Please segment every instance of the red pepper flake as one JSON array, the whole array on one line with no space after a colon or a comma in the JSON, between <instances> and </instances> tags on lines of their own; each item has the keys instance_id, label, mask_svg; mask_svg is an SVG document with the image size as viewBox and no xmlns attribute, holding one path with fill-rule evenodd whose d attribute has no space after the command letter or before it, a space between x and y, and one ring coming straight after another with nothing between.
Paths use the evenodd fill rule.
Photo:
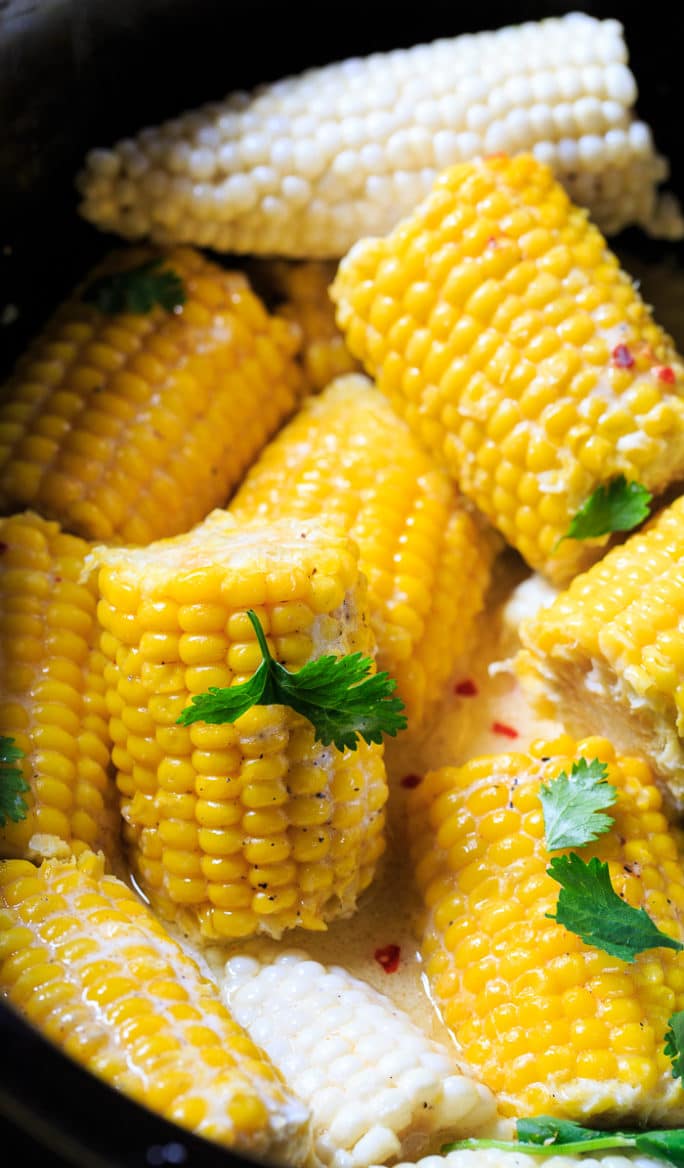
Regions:
<instances>
[{"instance_id":1,"label":"red pepper flake","mask_svg":"<svg viewBox=\"0 0 684 1168\"><path fill-rule=\"evenodd\" d=\"M456 683L453 688L453 692L458 696L471 697L478 695L478 689L477 685L473 679L468 678Z\"/></svg>"},{"instance_id":2,"label":"red pepper flake","mask_svg":"<svg viewBox=\"0 0 684 1168\"><path fill-rule=\"evenodd\" d=\"M395 944L389 944L376 950L374 954L375 959L382 967L387 974L393 973L398 969L400 957L400 947Z\"/></svg>"},{"instance_id":3,"label":"red pepper flake","mask_svg":"<svg viewBox=\"0 0 684 1168\"><path fill-rule=\"evenodd\" d=\"M625 344L618 344L612 352L613 363L619 368L629 369L633 367L635 363L635 359L630 350Z\"/></svg>"},{"instance_id":4,"label":"red pepper flake","mask_svg":"<svg viewBox=\"0 0 684 1168\"><path fill-rule=\"evenodd\" d=\"M667 384L674 384L676 380L676 376L674 370L669 366L661 366L655 371L659 380Z\"/></svg>"},{"instance_id":5,"label":"red pepper flake","mask_svg":"<svg viewBox=\"0 0 684 1168\"><path fill-rule=\"evenodd\" d=\"M419 786L423 780L423 776L416 773L409 773L400 780L400 785L407 789L413 789Z\"/></svg>"},{"instance_id":6,"label":"red pepper flake","mask_svg":"<svg viewBox=\"0 0 684 1168\"><path fill-rule=\"evenodd\" d=\"M519 735L516 729L504 723L497 721L492 723L491 729L494 733L513 739L517 738Z\"/></svg>"},{"instance_id":7,"label":"red pepper flake","mask_svg":"<svg viewBox=\"0 0 684 1168\"><path fill-rule=\"evenodd\" d=\"M0 554L2 554L8 550L8 545L5 541L0 541Z\"/></svg>"},{"instance_id":8,"label":"red pepper flake","mask_svg":"<svg viewBox=\"0 0 684 1168\"><path fill-rule=\"evenodd\" d=\"M62 577L58 575L54 575L54 582L57 583L61 583L62 581Z\"/></svg>"}]
</instances>

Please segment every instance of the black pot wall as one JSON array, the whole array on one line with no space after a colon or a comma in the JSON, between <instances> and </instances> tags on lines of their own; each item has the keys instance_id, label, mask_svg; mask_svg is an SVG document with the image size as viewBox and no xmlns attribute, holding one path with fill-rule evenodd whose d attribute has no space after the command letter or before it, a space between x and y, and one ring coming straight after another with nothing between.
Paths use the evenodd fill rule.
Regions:
<instances>
[{"instance_id":1,"label":"black pot wall","mask_svg":"<svg viewBox=\"0 0 684 1168\"><path fill-rule=\"evenodd\" d=\"M0 0L0 315L7 304L16 306L18 318L0 329L0 373L5 372L26 341L60 298L111 241L77 219L73 178L87 150L230 91L353 54L402 46L433 38L582 9L600 17L618 17L625 26L632 67L640 87L639 114L655 128L658 146L672 161L672 188L684 197L684 151L680 143L684 85L681 58L681 4L673 3L487 3L440 2L325 5L213 0ZM163 1123L72 1064L0 1004L0 1159L4 1165L49 1168L142 1168L175 1163L194 1168L248 1163ZM634 231L621 241L641 256L674 255L681 263L683 248L650 243Z\"/></svg>"}]
</instances>

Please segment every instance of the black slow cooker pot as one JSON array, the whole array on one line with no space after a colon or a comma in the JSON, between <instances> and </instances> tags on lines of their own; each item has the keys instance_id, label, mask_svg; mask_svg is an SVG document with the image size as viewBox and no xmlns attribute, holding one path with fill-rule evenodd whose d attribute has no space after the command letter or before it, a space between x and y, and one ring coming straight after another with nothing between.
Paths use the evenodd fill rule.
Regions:
<instances>
[{"instance_id":1,"label":"black slow cooker pot","mask_svg":"<svg viewBox=\"0 0 684 1168\"><path fill-rule=\"evenodd\" d=\"M480 2L362 3L353 0L337 5L248 2L238 7L227 0L0 0L0 373L5 374L27 340L59 300L112 241L77 219L73 178L89 146L102 145L225 93L336 59L580 9L598 17L616 17L624 23L631 65L640 88L639 113L653 128L659 149L672 160L671 188L684 198L684 148L681 141L684 100L680 5L676 1L579 3ZM159 1119L78 1067L0 1002L0 1163L8 1168L153 1168L164 1165L210 1168L249 1162ZM648 240L638 231L629 231L616 243L623 256L684 264L684 247Z\"/></svg>"}]
</instances>

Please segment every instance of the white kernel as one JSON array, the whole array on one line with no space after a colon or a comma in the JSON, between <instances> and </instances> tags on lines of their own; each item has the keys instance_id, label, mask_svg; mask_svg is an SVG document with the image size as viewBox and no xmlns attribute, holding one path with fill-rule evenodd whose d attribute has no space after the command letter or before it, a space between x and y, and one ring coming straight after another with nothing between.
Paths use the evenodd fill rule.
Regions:
<instances>
[{"instance_id":1,"label":"white kernel","mask_svg":"<svg viewBox=\"0 0 684 1168\"><path fill-rule=\"evenodd\" d=\"M433 150L435 162L438 168L445 168L460 160L459 139L458 134L450 130L443 130L436 134L433 140Z\"/></svg>"},{"instance_id":2,"label":"white kernel","mask_svg":"<svg viewBox=\"0 0 684 1168\"><path fill-rule=\"evenodd\" d=\"M200 147L190 152L189 163L189 169L192 177L199 180L210 179L214 174L216 162L216 157L213 151L206 148Z\"/></svg>"},{"instance_id":3,"label":"white kernel","mask_svg":"<svg viewBox=\"0 0 684 1168\"><path fill-rule=\"evenodd\" d=\"M630 147L637 156L644 157L648 157L653 152L653 143L650 131L646 124L642 122L636 121L630 125L628 132L628 138Z\"/></svg>"},{"instance_id":4,"label":"white kernel","mask_svg":"<svg viewBox=\"0 0 684 1168\"><path fill-rule=\"evenodd\" d=\"M169 149L167 160L167 164L169 168L173 173L182 174L187 173L189 169L191 150L187 143L178 141Z\"/></svg>"},{"instance_id":5,"label":"white kernel","mask_svg":"<svg viewBox=\"0 0 684 1168\"><path fill-rule=\"evenodd\" d=\"M114 178L120 173L122 161L118 154L113 151L101 149L93 149L88 155L86 161L87 165L95 174L110 178Z\"/></svg>"},{"instance_id":6,"label":"white kernel","mask_svg":"<svg viewBox=\"0 0 684 1168\"><path fill-rule=\"evenodd\" d=\"M304 179L296 175L286 175L282 181L281 186L282 193L287 202L295 206L303 206L310 200L312 191L310 184Z\"/></svg>"},{"instance_id":7,"label":"white kernel","mask_svg":"<svg viewBox=\"0 0 684 1168\"><path fill-rule=\"evenodd\" d=\"M260 134L252 133L244 136L238 143L238 153L243 165L248 167L253 165L267 162L270 152L269 143L266 137Z\"/></svg>"},{"instance_id":8,"label":"white kernel","mask_svg":"<svg viewBox=\"0 0 684 1168\"><path fill-rule=\"evenodd\" d=\"M377 1124L367 1132L355 1145L353 1151L353 1163L356 1168L364 1168L368 1165L381 1165L400 1155L402 1149L399 1139L392 1131Z\"/></svg>"},{"instance_id":9,"label":"white kernel","mask_svg":"<svg viewBox=\"0 0 684 1168\"><path fill-rule=\"evenodd\" d=\"M297 171L307 178L314 178L319 174L325 165L325 158L315 141L297 141L295 145L295 155Z\"/></svg>"},{"instance_id":10,"label":"white kernel","mask_svg":"<svg viewBox=\"0 0 684 1168\"><path fill-rule=\"evenodd\" d=\"M358 156L356 152L351 150L343 150L337 155L332 164L331 168L334 174L344 178L352 177L357 175L360 169Z\"/></svg>"},{"instance_id":11,"label":"white kernel","mask_svg":"<svg viewBox=\"0 0 684 1168\"><path fill-rule=\"evenodd\" d=\"M237 146L232 142L224 142L220 147L217 153L217 168L224 173L229 174L239 167L239 156Z\"/></svg>"},{"instance_id":12,"label":"white kernel","mask_svg":"<svg viewBox=\"0 0 684 1168\"><path fill-rule=\"evenodd\" d=\"M606 95L626 106L633 105L637 97L637 89L635 80L629 69L624 64L610 64L603 73Z\"/></svg>"},{"instance_id":13,"label":"white kernel","mask_svg":"<svg viewBox=\"0 0 684 1168\"><path fill-rule=\"evenodd\" d=\"M507 151L507 139L505 123L498 121L489 126L484 138L483 146L485 154L493 154Z\"/></svg>"},{"instance_id":14,"label":"white kernel","mask_svg":"<svg viewBox=\"0 0 684 1168\"><path fill-rule=\"evenodd\" d=\"M467 113L466 120L468 130L479 135L486 130L492 119L492 112L486 104L477 104L470 107Z\"/></svg>"},{"instance_id":15,"label":"white kernel","mask_svg":"<svg viewBox=\"0 0 684 1168\"><path fill-rule=\"evenodd\" d=\"M605 155L603 139L597 135L586 134L580 138L577 145L579 158L582 165L593 171L598 171L602 165Z\"/></svg>"},{"instance_id":16,"label":"white kernel","mask_svg":"<svg viewBox=\"0 0 684 1168\"><path fill-rule=\"evenodd\" d=\"M575 168L578 164L578 152L577 143L573 140L565 138L561 140L557 145L557 157L559 165L564 168L571 169Z\"/></svg>"}]
</instances>

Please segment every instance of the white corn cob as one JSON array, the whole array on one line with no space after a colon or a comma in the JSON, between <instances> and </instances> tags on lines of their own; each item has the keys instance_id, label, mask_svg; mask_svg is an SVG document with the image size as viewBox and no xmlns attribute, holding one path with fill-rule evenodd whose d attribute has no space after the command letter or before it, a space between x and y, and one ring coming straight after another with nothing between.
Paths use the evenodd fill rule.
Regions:
<instances>
[{"instance_id":1,"label":"white corn cob","mask_svg":"<svg viewBox=\"0 0 684 1168\"><path fill-rule=\"evenodd\" d=\"M370 1164L384 1164L402 1155L409 1158L439 1147L444 1140L471 1133L495 1117L495 1099L489 1090L461 1072L449 1051L428 1037L384 995L338 967L325 967L298 951L285 951L270 965L249 956L235 956L226 963L222 994L233 1015L268 1054L295 1093L311 1110L315 1152L322 1164L334 1168L366 1168Z\"/></svg>"},{"instance_id":2,"label":"white corn cob","mask_svg":"<svg viewBox=\"0 0 684 1168\"><path fill-rule=\"evenodd\" d=\"M541 1157L520 1152L492 1149L464 1149L453 1151L445 1156L431 1155L416 1161L397 1163L393 1168L542 1168L616 1168L664 1168L664 1161L643 1155L630 1156L611 1152L596 1156L580 1155L557 1155Z\"/></svg>"},{"instance_id":3,"label":"white corn cob","mask_svg":"<svg viewBox=\"0 0 684 1168\"><path fill-rule=\"evenodd\" d=\"M612 233L631 223L641 224L653 234L674 237L684 235L684 221L674 200L655 189L668 173L667 162L656 153L649 128L632 114L637 92L619 22L575 14L336 63L214 103L105 149L92 150L79 180L84 218L130 239L146 236L160 243L188 242L222 251L316 258L340 258L359 237L388 233L431 189L438 171L484 153L531 151L550 165L575 201L588 206L603 232Z\"/></svg>"}]
</instances>

